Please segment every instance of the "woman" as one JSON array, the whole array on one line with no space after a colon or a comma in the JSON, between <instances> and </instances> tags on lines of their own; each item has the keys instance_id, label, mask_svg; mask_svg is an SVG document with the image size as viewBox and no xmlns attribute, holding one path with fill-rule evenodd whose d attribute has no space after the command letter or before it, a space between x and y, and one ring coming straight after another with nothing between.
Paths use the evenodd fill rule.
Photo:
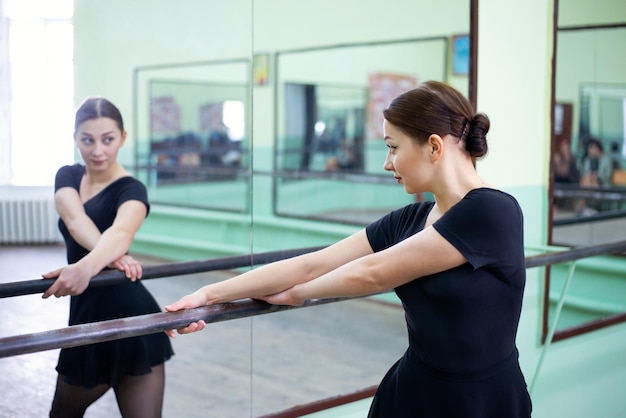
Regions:
<instances>
[{"instance_id":1,"label":"woman","mask_svg":"<svg viewBox=\"0 0 626 418\"><path fill-rule=\"evenodd\" d=\"M578 167L576 159L572 153L570 143L568 140L562 140L559 144L558 150L554 155L553 159L554 167L553 166L554 174L554 183L574 184L578 183L579 179Z\"/></svg>"},{"instance_id":2,"label":"woman","mask_svg":"<svg viewBox=\"0 0 626 418\"><path fill-rule=\"evenodd\" d=\"M388 150L384 166L410 194L432 191L435 202L415 203L391 212L350 237L320 251L269 264L225 281L206 286L165 308L170 311L249 298L261 299L274 304L299 305L308 299L363 296L394 288L403 305L408 326L409 347L403 356L389 371L380 384L370 409L369 417L447 417L514 418L531 416L531 404L524 378L519 367L515 341L525 282L525 265L523 241L523 215L517 202L513 197L486 184L476 171L474 161L487 153L486 135L490 120L484 115L475 113L468 101L457 91L443 83L430 81L397 97L384 112L384 137ZM177 330L183 334L204 329L204 320Z\"/></svg>"},{"instance_id":3,"label":"woman","mask_svg":"<svg viewBox=\"0 0 626 418\"><path fill-rule=\"evenodd\" d=\"M583 187L601 188L603 187L611 187L611 179L613 167L610 156L605 155L602 143L599 139L593 138L588 140L587 149L587 156L583 159L582 174L580 185Z\"/></svg>"},{"instance_id":4,"label":"woman","mask_svg":"<svg viewBox=\"0 0 626 418\"><path fill-rule=\"evenodd\" d=\"M117 161L117 155L126 138L122 117L118 109L105 98L88 98L76 112L74 139L84 163L61 167L57 173L55 181L55 203L60 216L59 227L66 243L68 265L43 275L47 279L57 278L42 297L71 295L69 325L93 322L158 312L160 307L140 281L142 273L141 264L126 254L149 209L146 187L128 173ZM112 387L123 417L160 417L163 403L164 385L164 362L174 354L166 334L162 333L64 349L61 350L57 367L58 374L57 385L50 413L51 417L82 417L89 406ZM87 289L90 279L106 267L123 270L130 281L122 284Z\"/></svg>"}]
</instances>

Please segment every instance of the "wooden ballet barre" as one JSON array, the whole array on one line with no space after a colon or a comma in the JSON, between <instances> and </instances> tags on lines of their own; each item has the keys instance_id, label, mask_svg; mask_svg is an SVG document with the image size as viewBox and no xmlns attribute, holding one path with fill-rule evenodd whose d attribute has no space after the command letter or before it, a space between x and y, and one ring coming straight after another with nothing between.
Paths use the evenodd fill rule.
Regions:
<instances>
[{"instance_id":1,"label":"wooden ballet barre","mask_svg":"<svg viewBox=\"0 0 626 418\"><path fill-rule=\"evenodd\" d=\"M191 323L202 319L208 324L299 308L319 305L346 300L352 298L333 298L327 299L308 300L301 306L274 305L259 301L248 299L234 302L172 312L163 312L104 321L76 325L63 328L33 333L0 338L0 358L62 348L66 348L137 336L150 334L183 327Z\"/></svg>"},{"instance_id":2,"label":"wooden ballet barre","mask_svg":"<svg viewBox=\"0 0 626 418\"><path fill-rule=\"evenodd\" d=\"M576 247L572 249L551 253L547 253L534 256L525 257L526 264L526 268L530 268L544 266L572 261L583 258L595 256L617 254L626 252L626 240L597 245L580 247Z\"/></svg>"},{"instance_id":3,"label":"wooden ballet barre","mask_svg":"<svg viewBox=\"0 0 626 418\"><path fill-rule=\"evenodd\" d=\"M288 250L284 250L214 259L164 264L143 267L142 280L192 274L211 271L223 270L260 265L314 251L324 247L311 247ZM18 296L45 292L51 286L55 279L35 279L4 283L0 285L0 298ZM107 270L95 276L90 281L88 288L106 285L122 283L128 280L122 271L114 270Z\"/></svg>"}]
</instances>

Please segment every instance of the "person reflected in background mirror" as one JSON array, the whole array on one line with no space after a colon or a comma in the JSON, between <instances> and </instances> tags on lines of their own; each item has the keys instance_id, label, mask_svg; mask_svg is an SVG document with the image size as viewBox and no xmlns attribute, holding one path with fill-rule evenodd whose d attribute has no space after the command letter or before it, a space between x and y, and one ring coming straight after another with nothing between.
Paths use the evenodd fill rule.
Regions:
<instances>
[{"instance_id":1,"label":"person reflected in background mirror","mask_svg":"<svg viewBox=\"0 0 626 418\"><path fill-rule=\"evenodd\" d=\"M564 184L578 184L579 180L579 175L578 164L576 158L571 151L571 148L569 140L562 140L559 144L557 151L553 157L554 182Z\"/></svg>"},{"instance_id":2,"label":"person reflected in background mirror","mask_svg":"<svg viewBox=\"0 0 626 418\"><path fill-rule=\"evenodd\" d=\"M346 138L342 138L339 142L339 146L336 153L327 159L325 167L326 171L337 171L342 170L349 171L355 169L355 157L354 153L353 148L348 142Z\"/></svg>"},{"instance_id":3,"label":"person reflected in background mirror","mask_svg":"<svg viewBox=\"0 0 626 418\"><path fill-rule=\"evenodd\" d=\"M516 338L526 278L524 248L523 215L516 198L484 181L476 171L475 161L488 153L486 137L490 123L486 115L477 112L460 92L441 82L428 81L394 99L384 113L384 140L388 149L384 167L409 194L433 192L435 201L414 203L391 212L354 234L324 249L296 257L268 264L224 281L205 286L167 306L166 310L173 311L251 298L282 305L300 305L310 299L365 296L394 289L405 311L409 340L408 349L382 380L371 404L369 417L400 418L418 417L511 418L530 417L532 406L524 377L519 366ZM201 330L207 325L199 320L177 330L181 335ZM171 330L167 333L173 338L177 331Z\"/></svg>"},{"instance_id":4,"label":"person reflected in background mirror","mask_svg":"<svg viewBox=\"0 0 626 418\"><path fill-rule=\"evenodd\" d=\"M583 159L580 185L584 187L607 187L611 185L612 163L610 157L604 153L603 145L601 141L595 138L592 138L588 141L586 157Z\"/></svg>"},{"instance_id":5,"label":"person reflected in background mirror","mask_svg":"<svg viewBox=\"0 0 626 418\"><path fill-rule=\"evenodd\" d=\"M557 150L553 156L553 166L554 182L556 187L571 187L578 186L580 178L577 159L571 151L570 141L564 138L558 145ZM574 210L574 203L571 198L554 198L554 209L563 209Z\"/></svg>"},{"instance_id":6,"label":"person reflected in background mirror","mask_svg":"<svg viewBox=\"0 0 626 418\"><path fill-rule=\"evenodd\" d=\"M597 188L610 187L612 183L612 175L613 171L612 164L610 157L604 153L602 142L596 138L590 138L587 144L587 151L582 163L580 186L584 188ZM597 212L598 208L588 207L586 199L581 199L578 204L577 209L577 213L584 215L591 215Z\"/></svg>"},{"instance_id":7,"label":"person reflected in background mirror","mask_svg":"<svg viewBox=\"0 0 626 418\"><path fill-rule=\"evenodd\" d=\"M613 141L610 145L610 154L609 156L611 160L611 167L613 171L622 169L622 157L619 142Z\"/></svg>"},{"instance_id":8,"label":"person reflected in background mirror","mask_svg":"<svg viewBox=\"0 0 626 418\"><path fill-rule=\"evenodd\" d=\"M60 216L59 228L65 240L68 265L43 275L45 279L56 279L43 295L44 298L71 295L69 326L158 312L162 309L139 280L142 275L142 264L127 254L136 233L149 211L146 187L119 164L117 156L126 139L122 116L116 106L105 98L87 98L76 111L74 141L85 164L66 165L58 170L55 181L55 205ZM62 349L57 365L58 379L49 417L82 417L88 407L110 389L114 390L121 414L125 418L161 417L165 379L164 362L173 355L171 343L165 333L160 333ZM89 280L105 268L123 270L129 281L120 284L88 288Z\"/></svg>"}]
</instances>

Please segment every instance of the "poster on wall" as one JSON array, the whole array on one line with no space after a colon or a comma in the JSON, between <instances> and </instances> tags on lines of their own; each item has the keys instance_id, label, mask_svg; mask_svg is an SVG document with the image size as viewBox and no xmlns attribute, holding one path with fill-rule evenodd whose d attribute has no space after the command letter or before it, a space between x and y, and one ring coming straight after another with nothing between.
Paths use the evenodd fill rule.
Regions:
<instances>
[{"instance_id":1,"label":"poster on wall","mask_svg":"<svg viewBox=\"0 0 626 418\"><path fill-rule=\"evenodd\" d=\"M470 52L469 50L470 42L469 35L456 35L452 37L452 73L455 75L467 75L469 71Z\"/></svg>"},{"instance_id":2,"label":"poster on wall","mask_svg":"<svg viewBox=\"0 0 626 418\"><path fill-rule=\"evenodd\" d=\"M269 84L269 54L255 54L253 58L253 64L254 84L257 86L265 86Z\"/></svg>"},{"instance_id":3,"label":"poster on wall","mask_svg":"<svg viewBox=\"0 0 626 418\"><path fill-rule=\"evenodd\" d=\"M152 97L150 106L151 114L151 130L152 134L178 132L180 129L180 109L176 102L175 98L170 96Z\"/></svg>"},{"instance_id":4,"label":"poster on wall","mask_svg":"<svg viewBox=\"0 0 626 418\"><path fill-rule=\"evenodd\" d=\"M225 128L223 121L223 102L218 102L216 103L209 103L205 104L200 107L200 132L223 132Z\"/></svg>"},{"instance_id":5,"label":"poster on wall","mask_svg":"<svg viewBox=\"0 0 626 418\"><path fill-rule=\"evenodd\" d=\"M369 75L369 95L367 109L367 114L366 137L370 139L377 139L383 137L383 111L395 97L407 91L416 87L418 82L417 77L397 74L383 73L373 73Z\"/></svg>"}]
</instances>

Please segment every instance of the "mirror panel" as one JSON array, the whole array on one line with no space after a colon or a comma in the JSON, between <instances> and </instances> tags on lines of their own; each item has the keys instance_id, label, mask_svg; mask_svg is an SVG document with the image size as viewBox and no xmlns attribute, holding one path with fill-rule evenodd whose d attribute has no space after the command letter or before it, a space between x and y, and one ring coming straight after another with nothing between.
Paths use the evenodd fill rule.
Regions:
<instances>
[{"instance_id":1,"label":"mirror panel","mask_svg":"<svg viewBox=\"0 0 626 418\"><path fill-rule=\"evenodd\" d=\"M626 66L621 53L626 40L626 5L617 6L612 2L559 0L555 5L558 15L558 26L555 30L556 52L554 75L554 119L552 144L551 179L552 205L550 213L551 245L568 247L596 245L623 240L626 228L626 183L623 179L626 157L626 136L624 124L624 113L626 109ZM554 339L560 339L599 327L611 318L626 312L626 304L619 298L626 290L626 285L613 256L587 258L578 262L560 314ZM569 263L550 267L547 285L547 324L552 324L556 307L570 268ZM596 142L602 145L602 157L589 144ZM595 174L588 174L595 171L600 181L593 181ZM572 163L567 164L568 148Z\"/></svg>"},{"instance_id":2,"label":"mirror panel","mask_svg":"<svg viewBox=\"0 0 626 418\"><path fill-rule=\"evenodd\" d=\"M368 0L350 4L325 0L304 4L287 0L255 0L254 19L254 52L260 63L267 58L269 71L260 71L253 87L253 119L254 168L252 213L255 251L270 244L282 248L329 244L390 211L414 201L382 166L387 150L382 140L380 112L398 92L427 79L446 81L469 95L469 52L462 36L452 45L456 35L470 34L470 5L477 6L477 1L453 0L430 2L423 0L392 0L384 4ZM253 336L254 379L251 391L254 401L250 416L299 416L296 405L308 407L317 402L341 403L341 395L354 394L378 383L388 368L406 349L406 326L401 307L396 301L365 298L255 317ZM358 415L366 415L368 399L348 405ZM285 378L271 379L270 370L285 370ZM267 356L272 348L281 355ZM303 407L301 416L312 413Z\"/></svg>"}]
</instances>

